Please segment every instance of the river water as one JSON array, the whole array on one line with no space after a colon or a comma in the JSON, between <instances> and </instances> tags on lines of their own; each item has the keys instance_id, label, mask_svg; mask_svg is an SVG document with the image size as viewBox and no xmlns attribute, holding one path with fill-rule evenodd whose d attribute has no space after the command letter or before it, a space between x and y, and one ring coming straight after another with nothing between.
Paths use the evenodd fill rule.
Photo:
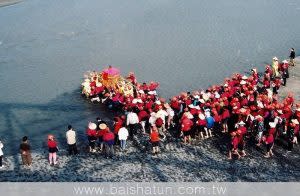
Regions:
<instances>
[{"instance_id":1,"label":"river water","mask_svg":"<svg viewBox=\"0 0 300 196\"><path fill-rule=\"evenodd\" d=\"M281 59L288 57L290 46L299 49L300 41L298 20L300 16L300 0L294 0L200 0L183 1L179 0L131 0L127 1L119 0L27 0L18 4L0 8L0 137L6 145L5 153L15 153L21 136L28 135L34 148L42 147L48 133L55 133L62 144L67 124L72 124L82 138L85 125L97 116L110 119L110 115L102 106L89 104L80 95L79 87L84 72L90 70L100 70L109 64L119 67L124 75L133 70L140 82L154 80L160 82L160 96L169 97L185 90L193 90L206 87L212 84L222 82L224 77L230 76L234 72L244 72L255 66L261 70L275 55Z\"/></svg>"}]
</instances>

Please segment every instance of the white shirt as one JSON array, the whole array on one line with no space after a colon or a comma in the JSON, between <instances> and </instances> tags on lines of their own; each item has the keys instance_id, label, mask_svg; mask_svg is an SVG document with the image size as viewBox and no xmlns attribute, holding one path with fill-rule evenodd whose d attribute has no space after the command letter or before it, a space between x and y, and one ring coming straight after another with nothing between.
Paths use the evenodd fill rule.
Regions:
<instances>
[{"instance_id":1,"label":"white shirt","mask_svg":"<svg viewBox=\"0 0 300 196\"><path fill-rule=\"evenodd\" d=\"M72 129L71 129L67 131L66 134L67 143L70 145L77 143L76 142L76 134L74 130Z\"/></svg>"},{"instance_id":2,"label":"white shirt","mask_svg":"<svg viewBox=\"0 0 300 196\"><path fill-rule=\"evenodd\" d=\"M123 128L120 128L118 134L119 140L127 140L129 134L127 129L125 127L121 127Z\"/></svg>"},{"instance_id":3,"label":"white shirt","mask_svg":"<svg viewBox=\"0 0 300 196\"><path fill-rule=\"evenodd\" d=\"M164 110L159 110L156 114L156 118L161 118L163 121L165 125L165 119L167 115L168 117L168 113Z\"/></svg>"},{"instance_id":4,"label":"white shirt","mask_svg":"<svg viewBox=\"0 0 300 196\"><path fill-rule=\"evenodd\" d=\"M139 123L139 119L137 114L132 112L130 112L129 114L128 112L127 119L127 124L126 122L127 125L131 124L135 124Z\"/></svg>"},{"instance_id":5,"label":"white shirt","mask_svg":"<svg viewBox=\"0 0 300 196\"><path fill-rule=\"evenodd\" d=\"M3 146L4 146L2 142L0 140L0 156L3 156L3 151L2 150Z\"/></svg>"},{"instance_id":6,"label":"white shirt","mask_svg":"<svg viewBox=\"0 0 300 196\"><path fill-rule=\"evenodd\" d=\"M167 110L168 116L172 118L172 116L173 118L175 114L173 109L172 108L168 108Z\"/></svg>"},{"instance_id":7,"label":"white shirt","mask_svg":"<svg viewBox=\"0 0 300 196\"><path fill-rule=\"evenodd\" d=\"M155 116L151 116L149 119L149 122L151 126L154 126L157 119Z\"/></svg>"}]
</instances>

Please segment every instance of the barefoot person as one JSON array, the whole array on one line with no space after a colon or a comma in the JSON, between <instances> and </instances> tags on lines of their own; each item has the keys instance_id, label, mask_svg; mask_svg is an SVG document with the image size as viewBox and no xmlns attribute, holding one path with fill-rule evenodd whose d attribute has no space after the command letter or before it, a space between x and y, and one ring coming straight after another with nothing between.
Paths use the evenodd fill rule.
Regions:
<instances>
[{"instance_id":1,"label":"barefoot person","mask_svg":"<svg viewBox=\"0 0 300 196\"><path fill-rule=\"evenodd\" d=\"M272 147L273 149L274 141L274 136L270 133L269 132L265 140L266 145L267 149L266 155L263 157L268 158L271 156L273 156Z\"/></svg>"},{"instance_id":2,"label":"barefoot person","mask_svg":"<svg viewBox=\"0 0 300 196\"><path fill-rule=\"evenodd\" d=\"M69 155L73 155L72 154L76 155L78 152L76 144L76 133L73 129L71 125L68 125L68 131L66 132L66 136L68 147L68 148Z\"/></svg>"},{"instance_id":3,"label":"barefoot person","mask_svg":"<svg viewBox=\"0 0 300 196\"><path fill-rule=\"evenodd\" d=\"M155 154L159 153L159 142L160 142L158 130L154 125L151 129L150 137L150 141L152 145L152 153Z\"/></svg>"},{"instance_id":4,"label":"barefoot person","mask_svg":"<svg viewBox=\"0 0 300 196\"><path fill-rule=\"evenodd\" d=\"M26 137L25 135L22 139L22 141L20 145L20 151L23 165L25 165L29 167L30 167L32 163L31 152L31 146L29 144L27 135Z\"/></svg>"},{"instance_id":5,"label":"barefoot person","mask_svg":"<svg viewBox=\"0 0 300 196\"><path fill-rule=\"evenodd\" d=\"M52 165L54 164L55 166L57 163L57 154L58 150L57 143L55 140L53 135L49 135L48 138L48 143L47 141L48 146L49 156L49 164Z\"/></svg>"},{"instance_id":6,"label":"barefoot person","mask_svg":"<svg viewBox=\"0 0 300 196\"><path fill-rule=\"evenodd\" d=\"M239 155L238 148L239 140L235 131L234 131L230 133L231 137L231 142L230 140L229 148L228 159L231 160L232 158L232 154L237 155L239 160L241 156L240 153Z\"/></svg>"},{"instance_id":7,"label":"barefoot person","mask_svg":"<svg viewBox=\"0 0 300 196\"><path fill-rule=\"evenodd\" d=\"M126 149L126 142L129 135L129 133L127 129L125 128L127 127L122 127L121 129L120 127L118 134L118 138L120 142L120 146L122 152L123 151Z\"/></svg>"}]
</instances>

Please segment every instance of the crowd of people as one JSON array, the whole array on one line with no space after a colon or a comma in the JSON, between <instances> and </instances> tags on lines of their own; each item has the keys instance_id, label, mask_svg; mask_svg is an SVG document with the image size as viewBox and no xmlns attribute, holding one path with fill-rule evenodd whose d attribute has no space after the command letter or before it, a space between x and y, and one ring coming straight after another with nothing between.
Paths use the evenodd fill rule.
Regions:
<instances>
[{"instance_id":1,"label":"crowd of people","mask_svg":"<svg viewBox=\"0 0 300 196\"><path fill-rule=\"evenodd\" d=\"M258 74L257 69L251 69L251 74L247 75L235 74L230 78L226 78L223 84L219 85L214 85L205 90L190 92L183 92L179 95L173 97L168 101L158 96L156 90L158 83L151 82L150 84L142 83L138 83L132 72L127 78L134 86L133 95L127 96L114 91L114 89L108 88L100 84L96 77L97 73L93 72L88 79L90 88L97 89L97 86L101 86L101 90L97 91L89 96L92 101L96 99L107 105L111 110L120 111L121 115L114 117L114 125L111 132L114 132L114 141L117 141L119 129L128 129L130 139L139 132L149 135L149 140L152 144L154 154L159 152L159 142L165 139L167 132L175 131L174 137L182 138L183 143L190 144L193 139L205 139L213 136L216 131L231 135L231 141L228 145L228 158L231 159L233 154L239 158L247 155L244 147L246 142L245 138L252 138L256 140L256 145L266 144L266 152L265 157L269 157L273 155L274 140L279 140L286 143L288 151L291 151L299 136L300 104L295 104L294 98L291 92L284 100L280 101L277 94L280 87L287 85L287 78L289 78L289 66L295 66L294 60L295 56L294 49L291 49L290 62L286 61L279 62L278 57L273 57L271 65L267 65L262 76ZM102 132L110 132L109 127L106 123L104 131L94 123L94 132L89 127L87 134L89 138L91 151L95 151L95 143L99 138L100 144L105 143Z\"/></svg>"},{"instance_id":2,"label":"crowd of people","mask_svg":"<svg viewBox=\"0 0 300 196\"><path fill-rule=\"evenodd\" d=\"M117 114L113 120L113 126L99 118L94 122L89 122L86 131L88 141L89 153L103 152L106 158L114 157L114 150L118 144L121 152L126 152L127 140L136 140L139 133L148 138L152 148L152 154L160 153L160 142L164 142L168 135L182 140L184 144L191 145L193 140L203 140L218 134L228 135L231 139L228 143L228 159L232 159L235 155L238 159L247 155L245 147L245 143L252 139L257 146L265 145L265 157L268 158L274 155L273 150L275 141L278 140L286 144L288 151L292 151L294 145L298 143L300 114L300 104L296 104L292 92L286 98L280 101L277 94L280 87L287 85L287 78L289 78L289 66L295 66L295 52L292 48L289 62L285 60L280 63L278 58L274 57L271 65L267 65L263 74L259 75L256 68L251 69L251 75L234 74L229 78L225 78L224 83L219 85L214 85L205 90L190 92L183 92L168 101L158 96L157 91L159 84L155 82L145 83L138 83L134 74L131 72L126 79L132 86L132 93L122 93L111 86L104 85L99 78L97 72L91 72L87 77L82 85L82 93L92 101L100 101ZM66 133L66 138L69 155L78 155L76 133L70 124ZM23 164L28 166L32 164L31 149L28 139L25 135L20 146L20 151ZM49 165L56 165L58 148L54 135L48 135ZM0 168L2 167L3 145L0 140Z\"/></svg>"}]
</instances>

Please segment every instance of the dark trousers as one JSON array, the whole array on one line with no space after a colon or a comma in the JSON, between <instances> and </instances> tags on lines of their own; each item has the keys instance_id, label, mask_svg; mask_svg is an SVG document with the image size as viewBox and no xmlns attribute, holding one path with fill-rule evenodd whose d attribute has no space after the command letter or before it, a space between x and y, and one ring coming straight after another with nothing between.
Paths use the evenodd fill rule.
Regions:
<instances>
[{"instance_id":1,"label":"dark trousers","mask_svg":"<svg viewBox=\"0 0 300 196\"><path fill-rule=\"evenodd\" d=\"M0 167L2 167L2 160L3 156L0 156Z\"/></svg>"},{"instance_id":2,"label":"dark trousers","mask_svg":"<svg viewBox=\"0 0 300 196\"><path fill-rule=\"evenodd\" d=\"M288 142L288 151L292 151L293 147L293 143L290 139Z\"/></svg>"},{"instance_id":3,"label":"dark trousers","mask_svg":"<svg viewBox=\"0 0 300 196\"><path fill-rule=\"evenodd\" d=\"M68 149L69 155L75 154L74 155L78 154L78 152L76 144L77 143L70 145L68 145Z\"/></svg>"},{"instance_id":4,"label":"dark trousers","mask_svg":"<svg viewBox=\"0 0 300 196\"><path fill-rule=\"evenodd\" d=\"M105 157L108 158L108 157L112 158L114 155L114 146L111 144L107 144L106 142L105 147Z\"/></svg>"},{"instance_id":5,"label":"dark trousers","mask_svg":"<svg viewBox=\"0 0 300 196\"><path fill-rule=\"evenodd\" d=\"M283 86L286 86L286 80L288 79L284 78L283 79Z\"/></svg>"},{"instance_id":6,"label":"dark trousers","mask_svg":"<svg viewBox=\"0 0 300 196\"><path fill-rule=\"evenodd\" d=\"M136 135L137 131L139 128L139 124L137 123L135 124L129 124L129 135L132 139L133 135Z\"/></svg>"}]
</instances>

